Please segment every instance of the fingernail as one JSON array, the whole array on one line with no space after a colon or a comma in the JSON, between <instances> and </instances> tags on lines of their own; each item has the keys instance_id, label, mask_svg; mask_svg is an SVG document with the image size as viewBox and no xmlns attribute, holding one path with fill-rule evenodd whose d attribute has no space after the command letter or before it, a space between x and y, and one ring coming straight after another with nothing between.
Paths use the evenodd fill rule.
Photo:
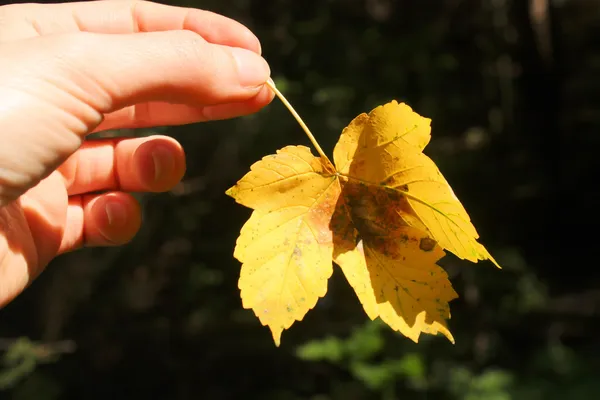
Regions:
<instances>
[{"instance_id":1,"label":"fingernail","mask_svg":"<svg viewBox=\"0 0 600 400\"><path fill-rule=\"evenodd\" d=\"M172 153L169 149L161 145L157 145L152 151L151 155L153 160L154 168L154 183L159 182L165 178L165 176L169 176L173 172L174 168L175 161Z\"/></svg>"},{"instance_id":2,"label":"fingernail","mask_svg":"<svg viewBox=\"0 0 600 400\"><path fill-rule=\"evenodd\" d=\"M240 48L230 48L236 62L239 76L239 84L246 87L256 87L264 84L270 76L270 69L268 64L265 59L253 52L252 51Z\"/></svg>"},{"instance_id":3,"label":"fingernail","mask_svg":"<svg viewBox=\"0 0 600 400\"><path fill-rule=\"evenodd\" d=\"M105 210L107 215L108 223L110 228L117 228L121 227L125 225L126 219L126 211L124 206L120 202L116 201L109 201L105 206Z\"/></svg>"}]
</instances>

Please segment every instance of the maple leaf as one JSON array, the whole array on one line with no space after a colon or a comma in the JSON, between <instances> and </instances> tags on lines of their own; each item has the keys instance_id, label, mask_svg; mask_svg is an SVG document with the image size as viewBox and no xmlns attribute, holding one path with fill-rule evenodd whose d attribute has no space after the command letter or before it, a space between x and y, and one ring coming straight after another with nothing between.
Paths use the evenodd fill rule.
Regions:
<instances>
[{"instance_id":1,"label":"maple leaf","mask_svg":"<svg viewBox=\"0 0 600 400\"><path fill-rule=\"evenodd\" d=\"M282 332L305 316L327 292L327 282L332 273L334 262L340 266L370 319L380 318L393 329L418 343L420 333L442 334L454 342L446 322L450 317L449 302L457 297L445 271L437 263L447 249L459 257L475 262L488 259L498 265L484 247L477 241L478 235L465 210L433 162L421 152L430 140L430 120L419 115L405 104L393 101L357 117L344 129L334 150L334 164L329 160L300 118L278 90L271 86L305 130L321 157L317 157L305 146L288 146L252 165L250 171L226 193L241 204L254 210L238 237L234 255L242 264L239 282L243 307L252 309L262 323L270 328L275 342L279 347Z\"/></svg>"},{"instance_id":2,"label":"maple leaf","mask_svg":"<svg viewBox=\"0 0 600 400\"><path fill-rule=\"evenodd\" d=\"M334 160L338 171L341 175L364 183L396 191L405 198L404 206L396 210L409 225L425 231L443 247L461 258L474 261L489 259L498 266L496 262L482 245L476 241L479 236L466 211L433 161L421 152L429 141L430 135L430 120L422 117L413 111L409 106L394 101L386 105L375 108L371 113L358 115L344 130L334 151Z\"/></svg>"},{"instance_id":3,"label":"maple leaf","mask_svg":"<svg viewBox=\"0 0 600 400\"><path fill-rule=\"evenodd\" d=\"M433 334L440 332L453 342L453 338L446 326L446 320L450 318L449 302L457 297L444 270L435 263L445 255L441 247L424 232L407 225L397 212L403 199L394 192L350 181L342 183L342 192L330 225L334 233L334 261L339 265L370 319L380 318L393 329L417 342L421 332Z\"/></svg>"},{"instance_id":4,"label":"maple leaf","mask_svg":"<svg viewBox=\"0 0 600 400\"><path fill-rule=\"evenodd\" d=\"M314 307L319 297L324 296L327 290L327 281L332 272L333 233L328 228L341 187L335 176L326 173L322 161L311 154L310 149L303 146L288 146L254 164L248 174L226 193L239 202L255 210L242 229L233 255L243 263L239 283L244 308L252 308L262 323L270 327L275 343L279 345L281 332L290 327L295 320L301 320L308 310Z\"/></svg>"}]
</instances>

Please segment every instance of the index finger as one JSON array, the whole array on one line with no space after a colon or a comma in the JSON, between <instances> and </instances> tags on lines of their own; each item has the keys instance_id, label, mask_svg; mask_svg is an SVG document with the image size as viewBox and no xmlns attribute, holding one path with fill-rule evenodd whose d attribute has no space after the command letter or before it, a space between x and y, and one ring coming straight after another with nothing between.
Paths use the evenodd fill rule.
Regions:
<instances>
[{"instance_id":1,"label":"index finger","mask_svg":"<svg viewBox=\"0 0 600 400\"><path fill-rule=\"evenodd\" d=\"M13 37L10 33L3 39L14 40L41 35L81 31L99 33L112 33L119 34L174 30L190 30L202 36L207 42L234 47L242 47L260 54L261 50L259 40L249 29L239 22L215 13L198 9L172 6L140 0L103 0L56 4L15 4L8 7L9 20L20 17L28 23L25 29L18 29L18 37Z\"/></svg>"}]
</instances>

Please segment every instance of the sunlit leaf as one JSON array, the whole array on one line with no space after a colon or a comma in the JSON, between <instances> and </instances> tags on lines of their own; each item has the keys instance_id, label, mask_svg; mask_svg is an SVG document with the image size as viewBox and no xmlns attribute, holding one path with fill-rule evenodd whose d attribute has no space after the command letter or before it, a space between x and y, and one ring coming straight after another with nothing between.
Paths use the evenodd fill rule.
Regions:
<instances>
[{"instance_id":1,"label":"sunlit leaf","mask_svg":"<svg viewBox=\"0 0 600 400\"><path fill-rule=\"evenodd\" d=\"M433 161L422 153L430 138L430 120L419 115L406 105L394 101L355 118L343 132L334 151L334 167L317 145L321 157L314 156L307 147L288 146L252 165L251 170L227 193L239 203L255 210L240 232L234 255L242 264L239 286L244 307L253 309L263 325L270 326L276 345L280 343L281 333L306 314L327 291L327 281L332 273L333 261L340 266L370 319L380 318L394 330L417 342L421 333L442 334L454 342L446 323L450 317L449 302L457 297L445 271L437 263L447 249L459 257L475 262L486 259L496 262L477 240L478 235L466 211Z\"/></svg>"},{"instance_id":2,"label":"sunlit leaf","mask_svg":"<svg viewBox=\"0 0 600 400\"><path fill-rule=\"evenodd\" d=\"M277 345L280 341L281 332L291 326L295 320L301 320L305 315L327 291L327 281L332 273L332 259L333 241L329 224L340 190L338 180L331 176L324 176L320 161L311 154L309 148L288 146L275 155L266 157L252 166L251 171L233 188L227 192L244 205L253 206L256 210L241 230L234 256L243 263L239 283L244 308L252 308L263 325L269 325Z\"/></svg>"},{"instance_id":3,"label":"sunlit leaf","mask_svg":"<svg viewBox=\"0 0 600 400\"><path fill-rule=\"evenodd\" d=\"M406 206L397 210L408 225L425 231L444 248L461 258L475 262L488 259L498 265L484 247L476 240L479 236L466 211L433 161L424 154L413 148L423 149L429 138L429 120L423 118L403 104L390 103L372 111L369 115L362 114L353 120L344 130L334 151L334 161L339 173L367 185L393 190L406 199ZM401 120L398 115L405 116Z\"/></svg>"}]
</instances>

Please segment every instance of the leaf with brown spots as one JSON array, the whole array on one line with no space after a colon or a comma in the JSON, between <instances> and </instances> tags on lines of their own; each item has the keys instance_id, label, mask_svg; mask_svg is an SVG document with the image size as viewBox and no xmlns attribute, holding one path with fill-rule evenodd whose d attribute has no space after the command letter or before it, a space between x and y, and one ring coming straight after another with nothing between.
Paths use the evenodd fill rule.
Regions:
<instances>
[{"instance_id":1,"label":"leaf with brown spots","mask_svg":"<svg viewBox=\"0 0 600 400\"><path fill-rule=\"evenodd\" d=\"M474 262L487 259L498 265L488 252L477 240L479 236L466 211L433 161L421 152L429 140L429 120L418 115L406 105L393 102L376 108L368 114L362 114L355 118L343 132L334 151L334 160L339 174L351 180L361 182L366 185L395 192L405 199L405 206L397 211L407 224L424 231L444 248L461 258Z\"/></svg>"},{"instance_id":2,"label":"leaf with brown spots","mask_svg":"<svg viewBox=\"0 0 600 400\"><path fill-rule=\"evenodd\" d=\"M274 90L302 125L320 155L316 157L305 146L288 146L252 165L251 170L226 193L241 204L254 210L241 232L233 255L242 262L239 284L243 306L253 310L263 325L270 327L275 343L279 345L282 332L304 316L326 293L334 262L340 266L370 319L380 318L396 331L417 342L421 333L442 334L454 342L446 323L450 317L449 302L457 297L444 270L436 262L445 255L444 248L463 258L473 261L488 259L495 261L477 240L478 235L465 210L433 162L421 152L430 140L430 120L420 116L408 106L394 101L355 118L343 132L334 151L335 167L284 97L272 86Z\"/></svg>"},{"instance_id":3,"label":"leaf with brown spots","mask_svg":"<svg viewBox=\"0 0 600 400\"><path fill-rule=\"evenodd\" d=\"M382 238L363 238L349 250L338 254L335 261L341 268L350 284L356 293L367 315L372 319L379 317L394 330L417 342L421 333L435 334L441 333L454 343L454 339L447 327L446 320L450 318L449 301L456 299L457 295L448 279L447 273L435 262L445 254L437 244L425 251L420 248L421 242L430 240L423 233L413 227L405 227Z\"/></svg>"}]
</instances>

